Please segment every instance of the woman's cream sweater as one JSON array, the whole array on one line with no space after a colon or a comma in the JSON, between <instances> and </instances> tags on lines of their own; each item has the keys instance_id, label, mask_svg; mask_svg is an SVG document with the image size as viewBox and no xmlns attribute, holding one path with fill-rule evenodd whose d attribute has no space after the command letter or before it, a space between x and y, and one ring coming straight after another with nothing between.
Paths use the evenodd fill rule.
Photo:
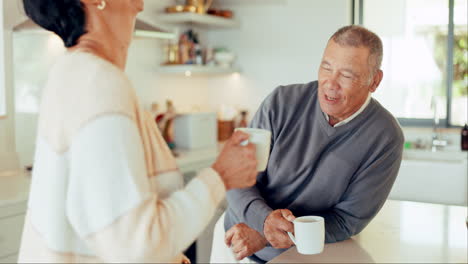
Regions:
<instances>
[{"instance_id":1,"label":"woman's cream sweater","mask_svg":"<svg viewBox=\"0 0 468 264\"><path fill-rule=\"evenodd\" d=\"M210 168L204 170L183 189L182 174L176 168L176 163L160 134L152 117L142 111L130 82L124 73L113 65L93 55L82 52L66 53L52 68L42 96L32 184L20 250L19 262L60 262L64 263L103 262L164 262L179 261L181 252L187 248L202 231L213 215L218 204L225 197L225 187L219 175Z\"/></svg>"}]
</instances>

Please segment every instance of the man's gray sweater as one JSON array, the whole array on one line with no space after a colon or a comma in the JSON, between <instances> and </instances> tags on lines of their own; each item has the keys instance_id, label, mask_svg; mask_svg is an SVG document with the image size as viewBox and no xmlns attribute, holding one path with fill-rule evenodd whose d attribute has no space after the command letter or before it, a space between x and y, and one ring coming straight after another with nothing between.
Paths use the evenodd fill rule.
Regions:
<instances>
[{"instance_id":1,"label":"man's gray sweater","mask_svg":"<svg viewBox=\"0 0 468 264\"><path fill-rule=\"evenodd\" d=\"M373 98L369 104L358 116L342 126L333 127L328 124L318 102L318 82L306 83L279 87L265 99L251 122L250 127L269 129L272 133L271 151L267 169L258 175L256 185L251 188L232 190L227 193L228 207L225 219L226 230L238 223L244 223L263 234L264 219L275 209L289 209L297 217L307 215L318 215L325 218L326 242L330 243L347 239L361 231L378 212L386 200L397 175L401 162L404 138L401 128L393 116ZM268 261L284 251L270 246L256 253L253 259Z\"/></svg>"}]
</instances>

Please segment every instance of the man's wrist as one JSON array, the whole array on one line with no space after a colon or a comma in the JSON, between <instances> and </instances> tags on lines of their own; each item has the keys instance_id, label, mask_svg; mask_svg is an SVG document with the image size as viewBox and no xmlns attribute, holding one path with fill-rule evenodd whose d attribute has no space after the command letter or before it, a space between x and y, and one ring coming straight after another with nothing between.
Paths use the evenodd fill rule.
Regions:
<instances>
[{"instance_id":1,"label":"man's wrist","mask_svg":"<svg viewBox=\"0 0 468 264\"><path fill-rule=\"evenodd\" d=\"M272 209L266 206L262 208L257 208L259 209L258 214L259 218L262 219L260 223L258 223L258 226L255 226L254 229L256 229L264 238L265 236L264 230L266 221L268 217L273 211Z\"/></svg>"}]
</instances>

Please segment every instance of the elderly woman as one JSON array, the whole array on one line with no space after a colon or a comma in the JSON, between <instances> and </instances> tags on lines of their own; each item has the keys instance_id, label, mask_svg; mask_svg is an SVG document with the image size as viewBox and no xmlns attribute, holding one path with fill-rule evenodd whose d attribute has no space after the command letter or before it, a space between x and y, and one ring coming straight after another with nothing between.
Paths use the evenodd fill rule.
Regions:
<instances>
[{"instance_id":1,"label":"elderly woman","mask_svg":"<svg viewBox=\"0 0 468 264\"><path fill-rule=\"evenodd\" d=\"M104 262L181 262L181 252L189 246L201 232L212 217L219 202L224 198L227 189L250 187L255 183L256 171L255 149L253 145L243 147L238 144L247 139L248 135L240 132L233 135L212 167L203 170L183 189L182 178L175 161L160 134L152 117L142 111L130 82L124 72L128 48L130 44L136 16L143 8L143 0L23 0L24 8L30 18L44 28L54 32L62 38L69 51L52 67L42 98L36 150L35 165L27 214L25 222L19 258L19 262L59 262L63 263Z\"/></svg>"}]
</instances>

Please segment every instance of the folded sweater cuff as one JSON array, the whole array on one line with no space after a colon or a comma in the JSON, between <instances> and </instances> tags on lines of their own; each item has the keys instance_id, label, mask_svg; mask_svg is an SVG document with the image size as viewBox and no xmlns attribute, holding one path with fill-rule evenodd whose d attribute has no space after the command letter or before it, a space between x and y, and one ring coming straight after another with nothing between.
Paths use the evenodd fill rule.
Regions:
<instances>
[{"instance_id":1,"label":"folded sweater cuff","mask_svg":"<svg viewBox=\"0 0 468 264\"><path fill-rule=\"evenodd\" d=\"M198 178L202 181L207 185L210 192L211 198L214 204L217 205L225 198L226 194L226 189L224 183L221 178L219 174L214 170L211 168L208 168L204 169L199 173Z\"/></svg>"}]
</instances>

